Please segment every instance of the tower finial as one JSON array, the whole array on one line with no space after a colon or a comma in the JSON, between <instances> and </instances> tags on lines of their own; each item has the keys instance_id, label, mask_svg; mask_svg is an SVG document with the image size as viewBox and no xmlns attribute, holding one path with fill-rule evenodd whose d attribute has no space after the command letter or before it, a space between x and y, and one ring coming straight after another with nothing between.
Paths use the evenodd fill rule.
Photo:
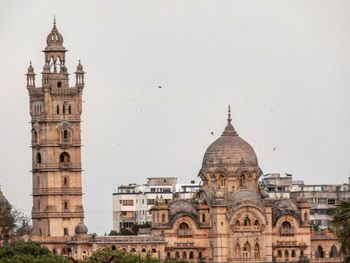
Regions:
<instances>
[{"instance_id":1,"label":"tower finial","mask_svg":"<svg viewBox=\"0 0 350 263\"><path fill-rule=\"evenodd\" d=\"M55 13L54 16L54 27L56 27L56 22Z\"/></svg>"},{"instance_id":2,"label":"tower finial","mask_svg":"<svg viewBox=\"0 0 350 263\"><path fill-rule=\"evenodd\" d=\"M232 119L231 118L231 114L230 103L228 106L228 120L227 118L228 124L231 124Z\"/></svg>"}]
</instances>

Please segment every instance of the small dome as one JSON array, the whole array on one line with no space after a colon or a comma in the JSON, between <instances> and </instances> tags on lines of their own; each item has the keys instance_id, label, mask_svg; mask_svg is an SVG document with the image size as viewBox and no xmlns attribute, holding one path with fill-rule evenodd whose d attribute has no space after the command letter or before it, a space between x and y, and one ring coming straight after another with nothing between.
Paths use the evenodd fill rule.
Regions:
<instances>
[{"instance_id":1,"label":"small dome","mask_svg":"<svg viewBox=\"0 0 350 263\"><path fill-rule=\"evenodd\" d=\"M245 165L257 167L258 163L256 155L254 150L251 145L244 140L240 137L239 137L231 123L231 119L230 110L229 111L228 123L223 133L220 138L219 138L207 148L203 160L202 167L203 169L210 168L224 167L226 168L234 166L235 167L245 164Z\"/></svg>"},{"instance_id":2,"label":"small dome","mask_svg":"<svg viewBox=\"0 0 350 263\"><path fill-rule=\"evenodd\" d=\"M82 222L80 222L75 228L75 234L78 235L86 235L88 233L88 229L86 225Z\"/></svg>"},{"instance_id":3,"label":"small dome","mask_svg":"<svg viewBox=\"0 0 350 263\"><path fill-rule=\"evenodd\" d=\"M77 71L83 71L83 65L82 67L81 62L79 59L79 62L77 66Z\"/></svg>"},{"instance_id":4,"label":"small dome","mask_svg":"<svg viewBox=\"0 0 350 263\"><path fill-rule=\"evenodd\" d=\"M54 25L51 31L47 37L47 40L46 40L48 47L54 46L58 47L56 46L62 47L63 43L63 37L59 32L57 29L55 19L54 21Z\"/></svg>"},{"instance_id":5,"label":"small dome","mask_svg":"<svg viewBox=\"0 0 350 263\"><path fill-rule=\"evenodd\" d=\"M34 73L34 67L33 69L32 64L30 61L30 64L27 71L29 72L27 73Z\"/></svg>"}]
</instances>

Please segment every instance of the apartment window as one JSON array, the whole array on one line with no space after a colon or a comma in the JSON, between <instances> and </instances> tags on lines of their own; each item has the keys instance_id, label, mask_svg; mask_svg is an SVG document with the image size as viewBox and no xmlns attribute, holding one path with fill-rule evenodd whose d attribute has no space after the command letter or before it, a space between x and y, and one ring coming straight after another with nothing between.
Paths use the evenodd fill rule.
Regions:
<instances>
[{"instance_id":1,"label":"apartment window","mask_svg":"<svg viewBox=\"0 0 350 263\"><path fill-rule=\"evenodd\" d=\"M147 199L147 205L154 205L154 199Z\"/></svg>"},{"instance_id":2,"label":"apartment window","mask_svg":"<svg viewBox=\"0 0 350 263\"><path fill-rule=\"evenodd\" d=\"M151 188L151 192L156 192L156 188Z\"/></svg>"},{"instance_id":3,"label":"apartment window","mask_svg":"<svg viewBox=\"0 0 350 263\"><path fill-rule=\"evenodd\" d=\"M134 204L133 200L122 200L122 205L125 206L133 206Z\"/></svg>"},{"instance_id":4,"label":"apartment window","mask_svg":"<svg viewBox=\"0 0 350 263\"><path fill-rule=\"evenodd\" d=\"M328 204L331 205L335 205L335 199L328 199Z\"/></svg>"}]
</instances>

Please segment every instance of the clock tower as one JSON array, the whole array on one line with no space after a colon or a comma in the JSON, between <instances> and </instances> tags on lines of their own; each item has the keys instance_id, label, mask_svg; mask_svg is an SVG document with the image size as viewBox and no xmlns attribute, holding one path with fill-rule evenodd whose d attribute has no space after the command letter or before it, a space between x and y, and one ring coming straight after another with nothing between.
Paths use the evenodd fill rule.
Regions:
<instances>
[{"instance_id":1,"label":"clock tower","mask_svg":"<svg viewBox=\"0 0 350 263\"><path fill-rule=\"evenodd\" d=\"M81 141L82 94L84 89L84 72L80 60L75 73L75 85L70 87L68 70L65 64L67 51L63 45L63 36L59 33L54 20L54 25L46 40L47 44L44 50L45 60L42 73L41 87L36 87L34 69L30 63L27 74L27 88L29 95L29 107L31 119L31 129L32 139L31 143L32 153L32 165L33 205L32 209L33 235L40 236L74 236L76 226L83 224L84 214L82 203L82 190Z\"/></svg>"}]
</instances>

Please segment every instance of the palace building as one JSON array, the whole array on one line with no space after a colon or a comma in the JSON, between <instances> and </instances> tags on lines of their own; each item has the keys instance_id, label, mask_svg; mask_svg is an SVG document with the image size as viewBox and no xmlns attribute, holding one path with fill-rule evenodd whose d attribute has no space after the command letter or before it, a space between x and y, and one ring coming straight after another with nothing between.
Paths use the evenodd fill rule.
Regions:
<instances>
[{"instance_id":1,"label":"palace building","mask_svg":"<svg viewBox=\"0 0 350 263\"><path fill-rule=\"evenodd\" d=\"M207 148L198 174L203 183L192 199L177 199L165 201L161 194L156 198L151 209L152 227L149 235L129 236L111 236L97 237L88 235L88 228L83 224L84 215L82 203L81 148L80 126L82 109L82 94L84 87L84 72L80 62L77 67L75 86L70 87L65 58L66 50L63 46L63 37L54 25L47 38L47 46L44 50L45 57L41 87L35 87L35 74L32 65L28 66L27 87L29 94L32 131L33 181L33 206L32 215L34 230L32 240L40 243L56 253L76 259L81 259L90 255L99 248L108 248L141 254L150 254L161 259L178 258L194 262L303 262L307 259L311 262L342 262L341 249L330 232L313 232L310 228L310 207L306 199L301 197L294 201L286 198L280 199L269 198L269 194L260 188L258 180L262 173L256 154L251 145L239 136L232 124L231 113L229 109L226 127L221 136Z\"/></svg>"}]
</instances>

